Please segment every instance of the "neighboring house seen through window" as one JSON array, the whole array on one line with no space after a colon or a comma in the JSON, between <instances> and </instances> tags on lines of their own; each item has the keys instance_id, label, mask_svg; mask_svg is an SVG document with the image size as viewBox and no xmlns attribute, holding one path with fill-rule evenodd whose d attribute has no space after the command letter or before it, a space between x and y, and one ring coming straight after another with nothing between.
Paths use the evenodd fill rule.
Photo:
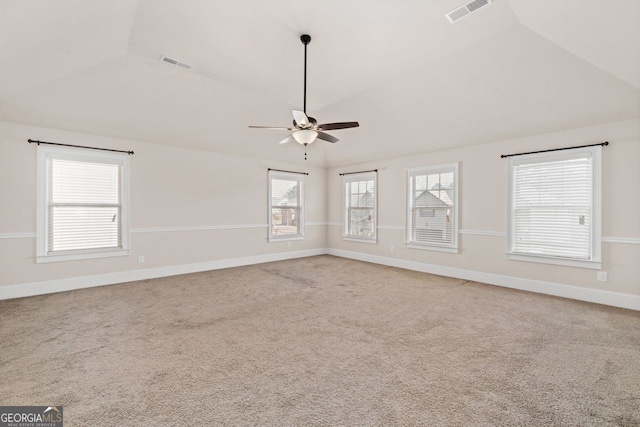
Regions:
<instances>
[{"instance_id":1,"label":"neighboring house seen through window","mask_svg":"<svg viewBox=\"0 0 640 427\"><path fill-rule=\"evenodd\" d=\"M451 252L457 252L458 242L457 207L458 163L439 165L409 169L407 175L408 200L407 219L407 243L409 247L430 249Z\"/></svg>"},{"instance_id":2,"label":"neighboring house seen through window","mask_svg":"<svg viewBox=\"0 0 640 427\"><path fill-rule=\"evenodd\" d=\"M292 173L273 171L269 171L269 241L304 239L304 179L305 175Z\"/></svg>"},{"instance_id":3,"label":"neighboring house seen through window","mask_svg":"<svg viewBox=\"0 0 640 427\"><path fill-rule=\"evenodd\" d=\"M600 204L601 146L583 148L510 157L508 161L508 180L509 186L508 209L508 241L507 256L512 259L596 268L600 268Z\"/></svg>"},{"instance_id":4,"label":"neighboring house seen through window","mask_svg":"<svg viewBox=\"0 0 640 427\"><path fill-rule=\"evenodd\" d=\"M38 146L38 195L37 262L60 261L123 255L129 255L128 221L129 213L129 156L125 154L48 146Z\"/></svg>"},{"instance_id":5,"label":"neighboring house seen through window","mask_svg":"<svg viewBox=\"0 0 640 427\"><path fill-rule=\"evenodd\" d=\"M359 173L343 175L343 238L348 239L354 239L372 242L376 242L377 220L377 172L367 172L365 173Z\"/></svg>"}]
</instances>

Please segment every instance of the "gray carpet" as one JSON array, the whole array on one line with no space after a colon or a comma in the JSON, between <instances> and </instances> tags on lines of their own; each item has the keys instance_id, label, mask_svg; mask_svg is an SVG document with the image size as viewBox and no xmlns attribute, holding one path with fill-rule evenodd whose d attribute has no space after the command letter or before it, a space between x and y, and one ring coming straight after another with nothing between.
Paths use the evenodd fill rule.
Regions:
<instances>
[{"instance_id":1,"label":"gray carpet","mask_svg":"<svg viewBox=\"0 0 640 427\"><path fill-rule=\"evenodd\" d=\"M640 313L632 311L534 294L327 256L320 256L0 302L0 405L64 405L65 426L272 425L640 425Z\"/></svg>"}]
</instances>

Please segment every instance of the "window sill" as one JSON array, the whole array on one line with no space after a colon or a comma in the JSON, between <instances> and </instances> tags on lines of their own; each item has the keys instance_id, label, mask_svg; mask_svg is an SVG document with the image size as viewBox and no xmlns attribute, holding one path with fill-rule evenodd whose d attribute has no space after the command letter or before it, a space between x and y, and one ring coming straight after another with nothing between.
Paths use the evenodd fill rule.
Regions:
<instances>
[{"instance_id":1,"label":"window sill","mask_svg":"<svg viewBox=\"0 0 640 427\"><path fill-rule=\"evenodd\" d=\"M449 253L453 253L458 254L460 250L456 247L431 246L429 245L422 245L411 243L407 243L405 244L407 248L416 249L435 251Z\"/></svg>"},{"instance_id":2,"label":"window sill","mask_svg":"<svg viewBox=\"0 0 640 427\"><path fill-rule=\"evenodd\" d=\"M79 260L92 259L111 257L126 256L130 255L130 249L118 249L116 250L103 250L88 252L84 251L80 252L59 254L41 255L36 256L36 263L43 263L58 262Z\"/></svg>"},{"instance_id":3,"label":"window sill","mask_svg":"<svg viewBox=\"0 0 640 427\"><path fill-rule=\"evenodd\" d=\"M361 238L354 236L344 236L343 234L342 239L343 241L347 241L372 244L377 244L377 239L375 238Z\"/></svg>"},{"instance_id":4,"label":"window sill","mask_svg":"<svg viewBox=\"0 0 640 427\"><path fill-rule=\"evenodd\" d=\"M557 265L593 269L600 270L602 265L601 261L578 260L562 258L557 258L522 254L506 253L506 258L510 260Z\"/></svg>"},{"instance_id":5,"label":"window sill","mask_svg":"<svg viewBox=\"0 0 640 427\"><path fill-rule=\"evenodd\" d=\"M270 243L281 242L294 241L298 241L305 240L305 236L296 235L294 236L272 237L269 238L268 241Z\"/></svg>"}]
</instances>

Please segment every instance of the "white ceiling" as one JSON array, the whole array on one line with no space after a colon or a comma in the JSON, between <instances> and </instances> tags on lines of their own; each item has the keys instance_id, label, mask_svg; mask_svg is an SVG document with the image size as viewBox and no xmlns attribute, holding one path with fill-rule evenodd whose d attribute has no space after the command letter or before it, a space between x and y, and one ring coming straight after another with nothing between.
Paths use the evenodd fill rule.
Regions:
<instances>
[{"instance_id":1,"label":"white ceiling","mask_svg":"<svg viewBox=\"0 0 640 427\"><path fill-rule=\"evenodd\" d=\"M455 0L315 0L234 0L109 0L0 0L0 120L270 159L304 163L303 148L296 144L278 145L286 131L248 129L247 125L289 126L292 108L302 109L303 75L303 47L298 36L310 33L307 112L322 122L359 120L361 128L330 132L341 140L337 145L319 141L309 146L309 165L333 166L480 143L632 118L640 116L640 2L636 0L498 0L451 25L443 15L465 2ZM190 72L158 61L163 54L194 66Z\"/></svg>"}]
</instances>

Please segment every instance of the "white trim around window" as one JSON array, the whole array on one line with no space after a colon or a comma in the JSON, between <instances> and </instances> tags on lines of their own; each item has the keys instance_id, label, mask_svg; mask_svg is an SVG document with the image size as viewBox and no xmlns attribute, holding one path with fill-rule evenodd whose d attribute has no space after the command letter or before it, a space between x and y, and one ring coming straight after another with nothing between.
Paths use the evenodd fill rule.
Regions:
<instances>
[{"instance_id":1,"label":"white trim around window","mask_svg":"<svg viewBox=\"0 0 640 427\"><path fill-rule=\"evenodd\" d=\"M128 154L53 146L37 146L37 201L36 262L41 263L121 256L130 255L129 236L129 208L130 162Z\"/></svg>"},{"instance_id":2,"label":"white trim around window","mask_svg":"<svg viewBox=\"0 0 640 427\"><path fill-rule=\"evenodd\" d=\"M302 174L293 173L270 170L268 174L268 242L275 242L301 240L305 240L305 179L306 175Z\"/></svg>"},{"instance_id":3,"label":"white trim around window","mask_svg":"<svg viewBox=\"0 0 640 427\"><path fill-rule=\"evenodd\" d=\"M583 148L510 157L507 162L508 207L507 216L507 239L506 258L514 260L596 269L601 269L601 146Z\"/></svg>"},{"instance_id":4,"label":"white trim around window","mask_svg":"<svg viewBox=\"0 0 640 427\"><path fill-rule=\"evenodd\" d=\"M427 166L407 169L406 244L408 248L429 250L453 253L458 253L458 239L459 183L458 162Z\"/></svg>"},{"instance_id":5,"label":"white trim around window","mask_svg":"<svg viewBox=\"0 0 640 427\"><path fill-rule=\"evenodd\" d=\"M377 244L377 172L363 172L343 175L342 184L342 205L343 215L342 234L343 240Z\"/></svg>"}]
</instances>

